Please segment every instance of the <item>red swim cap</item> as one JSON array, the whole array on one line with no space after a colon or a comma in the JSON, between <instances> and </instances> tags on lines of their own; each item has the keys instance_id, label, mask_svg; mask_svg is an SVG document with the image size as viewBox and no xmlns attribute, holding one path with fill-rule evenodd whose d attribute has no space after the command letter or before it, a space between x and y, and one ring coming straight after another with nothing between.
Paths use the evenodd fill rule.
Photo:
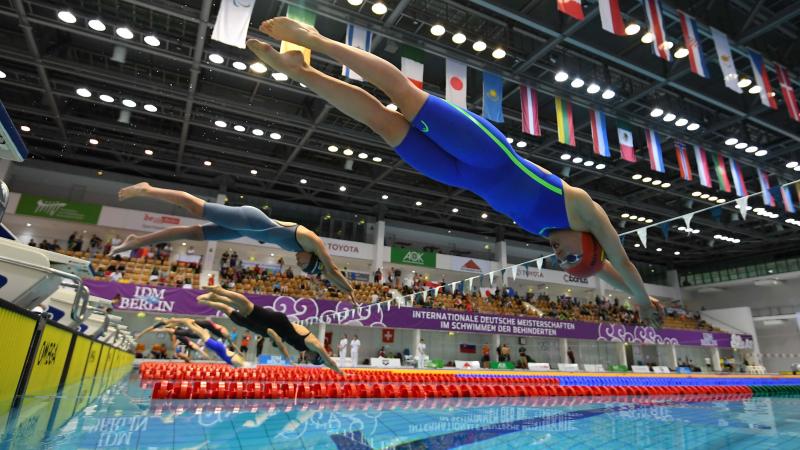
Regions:
<instances>
[{"instance_id":1,"label":"red swim cap","mask_svg":"<svg viewBox=\"0 0 800 450\"><path fill-rule=\"evenodd\" d=\"M565 270L568 274L578 277L587 278L593 275L602 269L605 257L603 248L594 236L590 233L582 232L581 242L582 244L582 256L580 261L575 265Z\"/></svg>"}]
</instances>

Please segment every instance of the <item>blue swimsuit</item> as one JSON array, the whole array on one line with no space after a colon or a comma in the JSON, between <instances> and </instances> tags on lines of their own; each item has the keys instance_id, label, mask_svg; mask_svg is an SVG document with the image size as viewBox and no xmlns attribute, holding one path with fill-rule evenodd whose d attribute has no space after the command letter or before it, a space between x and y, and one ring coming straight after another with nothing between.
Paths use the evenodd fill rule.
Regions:
<instances>
[{"instance_id":1,"label":"blue swimsuit","mask_svg":"<svg viewBox=\"0 0 800 450\"><path fill-rule=\"evenodd\" d=\"M468 190L481 197L496 210L516 221L519 226L532 233L546 237L551 230L570 228L564 199L563 182L560 178L542 169L516 153L507 142L506 138L497 128L481 117L447 102L431 94L413 121L407 135L395 151L411 166L426 176L444 184Z\"/></svg>"},{"instance_id":2,"label":"blue swimsuit","mask_svg":"<svg viewBox=\"0 0 800 450\"><path fill-rule=\"evenodd\" d=\"M234 207L206 202L203 211L203 218L213 223L204 225L202 227L205 240L230 240L242 237L248 237L261 242L272 243L287 251L294 252L300 252L305 251L296 239L297 224L277 221L270 218L260 210L251 206Z\"/></svg>"}]
</instances>

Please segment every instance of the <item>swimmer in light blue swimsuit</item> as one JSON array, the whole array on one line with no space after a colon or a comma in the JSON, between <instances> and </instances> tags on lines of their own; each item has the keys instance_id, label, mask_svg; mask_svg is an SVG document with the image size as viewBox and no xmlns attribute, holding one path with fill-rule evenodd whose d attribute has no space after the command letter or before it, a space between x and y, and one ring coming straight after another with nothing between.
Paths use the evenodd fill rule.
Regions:
<instances>
[{"instance_id":1,"label":"swimmer in light blue swimsuit","mask_svg":"<svg viewBox=\"0 0 800 450\"><path fill-rule=\"evenodd\" d=\"M285 17L276 17L262 23L259 30L279 41L287 41L329 56L356 72L387 95L400 111L390 110L363 89L327 75L306 64L300 52L292 51L280 54L270 45L255 39L247 40L248 48L265 63L303 84L344 113L366 125L383 138L403 160L423 174L442 183L472 191L495 209L511 218L527 231L548 238L564 270L579 276L597 275L615 288L628 293L640 304L657 303L646 291L640 275L629 259L606 213L584 190L573 187L544 169L524 158L511 148L503 134L483 118L418 89L392 64L370 53L323 36L314 28Z\"/></svg>"},{"instance_id":2,"label":"swimmer in light blue swimsuit","mask_svg":"<svg viewBox=\"0 0 800 450\"><path fill-rule=\"evenodd\" d=\"M122 244L111 249L111 255L151 244L180 240L232 240L241 237L248 237L262 243L275 244L284 250L296 253L297 265L308 274L322 274L352 299L353 288L338 268L331 257L324 242L314 232L296 223L284 222L272 219L262 211L251 206L242 206L234 207L207 202L186 192L154 187L144 182L120 190L118 196L121 201L137 197L153 198L182 207L195 217L207 220L209 224L188 226L177 226L139 236L129 235Z\"/></svg>"}]
</instances>

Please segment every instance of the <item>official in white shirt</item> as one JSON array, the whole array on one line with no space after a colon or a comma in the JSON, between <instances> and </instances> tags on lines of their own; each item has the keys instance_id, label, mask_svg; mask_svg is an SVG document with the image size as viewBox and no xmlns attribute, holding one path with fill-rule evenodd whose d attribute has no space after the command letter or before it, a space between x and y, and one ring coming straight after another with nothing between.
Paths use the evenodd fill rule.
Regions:
<instances>
[{"instance_id":1,"label":"official in white shirt","mask_svg":"<svg viewBox=\"0 0 800 450\"><path fill-rule=\"evenodd\" d=\"M424 368L424 362L426 354L426 345L424 339L420 339L420 341L417 346L416 350L417 366L419 368Z\"/></svg>"},{"instance_id":2,"label":"official in white shirt","mask_svg":"<svg viewBox=\"0 0 800 450\"><path fill-rule=\"evenodd\" d=\"M361 343L357 335L354 335L354 338L350 341L351 353L352 367L356 367L359 362L359 350Z\"/></svg>"},{"instance_id":3,"label":"official in white shirt","mask_svg":"<svg viewBox=\"0 0 800 450\"><path fill-rule=\"evenodd\" d=\"M347 335L345 334L338 344L338 356L341 358L345 358L347 357L347 353L348 339ZM341 361L342 364L345 361Z\"/></svg>"}]
</instances>

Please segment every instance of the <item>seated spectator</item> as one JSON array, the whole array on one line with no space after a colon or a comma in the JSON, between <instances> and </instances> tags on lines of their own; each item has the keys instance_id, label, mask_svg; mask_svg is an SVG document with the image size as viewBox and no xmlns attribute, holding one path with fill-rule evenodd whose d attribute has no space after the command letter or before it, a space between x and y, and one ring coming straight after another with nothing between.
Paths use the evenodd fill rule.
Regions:
<instances>
[{"instance_id":1,"label":"seated spectator","mask_svg":"<svg viewBox=\"0 0 800 450\"><path fill-rule=\"evenodd\" d=\"M28 244L28 245L33 247L37 247L37 245L33 238L31 238Z\"/></svg>"},{"instance_id":2,"label":"seated spectator","mask_svg":"<svg viewBox=\"0 0 800 450\"><path fill-rule=\"evenodd\" d=\"M110 278L110 281L117 282L119 282L122 278L123 276L121 272L119 271L114 271L109 278Z\"/></svg>"}]
</instances>

